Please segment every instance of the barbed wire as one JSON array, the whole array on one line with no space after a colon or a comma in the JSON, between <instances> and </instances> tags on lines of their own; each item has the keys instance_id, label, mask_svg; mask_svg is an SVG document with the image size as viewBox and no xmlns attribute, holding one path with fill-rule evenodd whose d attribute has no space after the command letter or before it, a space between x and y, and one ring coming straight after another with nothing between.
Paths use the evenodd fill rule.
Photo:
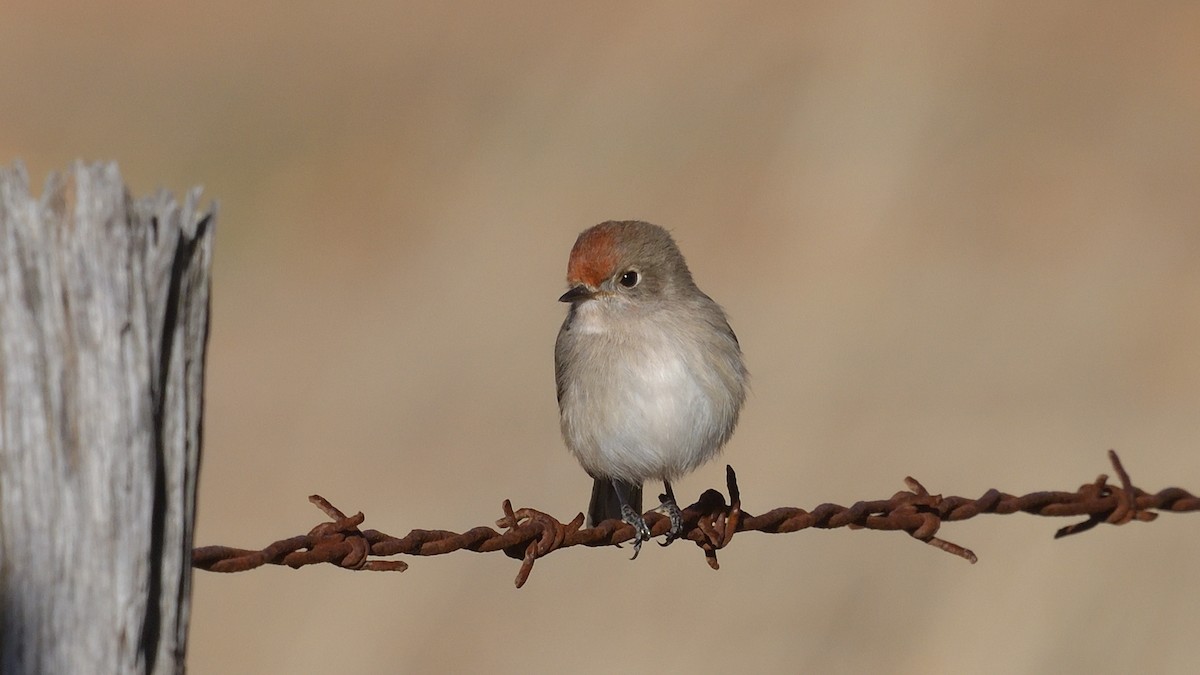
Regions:
<instances>
[{"instance_id":1,"label":"barbed wire","mask_svg":"<svg viewBox=\"0 0 1200 675\"><path fill-rule=\"evenodd\" d=\"M710 567L718 570L717 551L727 546L737 531L785 533L811 528L844 528L907 532L911 537L974 563L978 559L973 551L936 536L942 523L969 519L981 514L1007 515L1020 512L1040 516L1087 516L1086 520L1058 529L1055 538L1084 532L1103 522L1115 525L1156 519L1158 512L1192 512L1200 510L1200 498L1180 488L1168 488L1152 494L1134 487L1115 450L1107 452L1121 487L1109 485L1106 474L1072 492L1034 492L1019 497L991 489L976 499L931 494L915 478L905 478L908 488L885 500L861 501L847 507L826 502L809 511L792 507L777 508L756 516L743 511L735 471L726 466L728 498L712 488L703 493L696 503L683 509L684 537L701 548ZM359 529L366 517L360 512L350 517L316 494L308 499L333 520L318 525L307 534L280 540L258 551L213 545L193 549L193 567L204 570L227 573L247 571L268 564L297 568L326 562L350 570L405 571L407 562L380 558L401 555L432 556L464 549L478 553L500 551L523 562L514 582L519 589L527 581L536 560L558 549L580 545L592 547L618 545L634 538L633 527L615 518L584 529L582 512L566 524L543 512L529 508L513 509L509 499L502 502L503 516L495 524L501 531L483 525L461 533L441 530L415 530L399 538L371 529ZM664 535L670 526L668 517L652 511L644 516L653 536Z\"/></svg>"}]
</instances>

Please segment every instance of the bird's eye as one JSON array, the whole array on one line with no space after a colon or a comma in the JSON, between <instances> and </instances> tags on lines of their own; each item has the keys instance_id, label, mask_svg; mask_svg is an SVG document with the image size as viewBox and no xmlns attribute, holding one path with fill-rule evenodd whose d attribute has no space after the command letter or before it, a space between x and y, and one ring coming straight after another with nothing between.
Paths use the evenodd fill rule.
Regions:
<instances>
[{"instance_id":1,"label":"bird's eye","mask_svg":"<svg viewBox=\"0 0 1200 675\"><path fill-rule=\"evenodd\" d=\"M634 288L640 281L640 274L635 270L628 270L619 278L619 283L626 288Z\"/></svg>"}]
</instances>

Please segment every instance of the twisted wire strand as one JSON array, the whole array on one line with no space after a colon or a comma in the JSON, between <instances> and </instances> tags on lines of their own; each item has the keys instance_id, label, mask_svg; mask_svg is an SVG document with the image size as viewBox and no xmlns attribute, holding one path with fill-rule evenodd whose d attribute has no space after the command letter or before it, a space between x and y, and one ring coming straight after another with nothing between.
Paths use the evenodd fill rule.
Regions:
<instances>
[{"instance_id":1,"label":"twisted wire strand","mask_svg":"<svg viewBox=\"0 0 1200 675\"><path fill-rule=\"evenodd\" d=\"M908 488L885 500L859 501L848 507L826 502L810 510L792 507L777 508L757 516L743 511L735 472L727 465L726 475L729 498L712 488L703 493L697 502L683 509L684 537L701 548L710 567L718 570L717 551L729 544L736 532L788 533L810 528L830 529L843 527L907 532L911 537L974 563L977 559L975 552L936 536L942 523L965 520L981 514L1026 514L1055 517L1086 516L1085 520L1058 529L1055 538L1084 532L1102 523L1120 525L1133 521L1153 521L1160 512L1194 512L1200 510L1200 498L1180 488L1167 488L1152 494L1134 487L1115 450L1107 453L1121 486L1110 485L1106 474L1072 492L1048 491L1015 496L991 488L978 498L934 495L912 477L904 479ZM366 517L360 512L350 517L316 494L308 499L330 518L303 535L277 541L258 551L216 545L193 549L194 568L227 573L247 571L268 564L295 567L324 563L354 570L405 571L407 562L385 558L400 555L431 556L466 550L482 553L500 551L522 562L514 584L519 588L527 581L536 560L558 549L574 546L613 546L633 539L634 527L614 518L585 529L583 513L564 523L546 513L530 508L514 509L507 499L495 527L479 526L461 533L442 530L414 530L398 538L373 529L359 529ZM644 516L653 536L665 535L670 526L668 517L652 511Z\"/></svg>"}]
</instances>

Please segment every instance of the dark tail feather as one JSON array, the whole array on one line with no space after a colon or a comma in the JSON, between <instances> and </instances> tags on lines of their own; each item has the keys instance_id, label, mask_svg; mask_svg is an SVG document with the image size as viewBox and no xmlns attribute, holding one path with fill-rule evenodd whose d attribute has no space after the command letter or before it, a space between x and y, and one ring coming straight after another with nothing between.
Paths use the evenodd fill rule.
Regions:
<instances>
[{"instance_id":1,"label":"dark tail feather","mask_svg":"<svg viewBox=\"0 0 1200 675\"><path fill-rule=\"evenodd\" d=\"M587 525L591 527L605 520L615 518L622 519L622 503L611 479L595 479L588 509L588 516ZM636 513L642 514L642 486L622 482L629 503Z\"/></svg>"}]
</instances>

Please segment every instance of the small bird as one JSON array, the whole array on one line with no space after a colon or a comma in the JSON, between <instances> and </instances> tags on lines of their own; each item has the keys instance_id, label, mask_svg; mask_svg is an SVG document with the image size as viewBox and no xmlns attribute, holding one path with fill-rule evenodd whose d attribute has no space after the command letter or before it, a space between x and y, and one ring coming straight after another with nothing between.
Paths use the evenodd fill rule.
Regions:
<instances>
[{"instance_id":1,"label":"small bird","mask_svg":"<svg viewBox=\"0 0 1200 675\"><path fill-rule=\"evenodd\" d=\"M635 528L634 556L651 534L641 514L643 482L651 479L662 480L665 489L660 506L672 523L664 547L682 535L682 517L670 483L714 457L732 435L743 404L748 375L737 339L722 309L696 286L681 252L666 229L641 221L608 221L581 232L570 253L567 272L568 290L558 299L571 305L556 340L555 365L561 428L566 445L594 481L588 512L589 526L617 516Z\"/></svg>"}]
</instances>

